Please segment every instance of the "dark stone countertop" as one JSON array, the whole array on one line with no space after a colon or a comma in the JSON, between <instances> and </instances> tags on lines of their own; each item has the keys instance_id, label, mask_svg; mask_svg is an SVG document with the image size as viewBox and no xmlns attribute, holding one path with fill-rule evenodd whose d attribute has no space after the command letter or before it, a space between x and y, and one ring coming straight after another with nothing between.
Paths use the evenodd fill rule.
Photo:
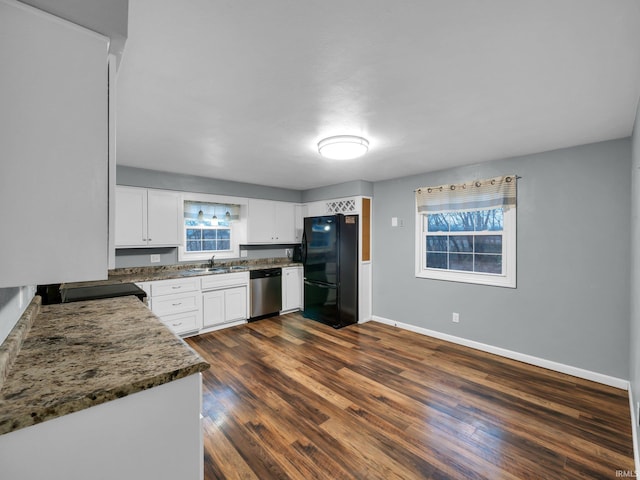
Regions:
<instances>
[{"instance_id":1,"label":"dark stone countertop","mask_svg":"<svg viewBox=\"0 0 640 480\"><path fill-rule=\"evenodd\" d=\"M0 361L8 365L4 382L0 379L0 434L4 434L170 382L205 370L210 366L181 339L175 335L135 296L42 306L33 320L33 309L29 308L12 331L8 339L15 333L22 336L17 349L14 341L4 342L0 347ZM39 307L39 296L32 303ZM25 328L25 323L32 323L30 328Z\"/></svg>"}]
</instances>

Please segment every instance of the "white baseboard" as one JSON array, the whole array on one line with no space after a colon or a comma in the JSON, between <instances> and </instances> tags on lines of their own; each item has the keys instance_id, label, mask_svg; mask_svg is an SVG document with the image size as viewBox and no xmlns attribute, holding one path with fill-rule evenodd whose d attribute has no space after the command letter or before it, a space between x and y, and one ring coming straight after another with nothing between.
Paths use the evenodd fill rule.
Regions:
<instances>
[{"instance_id":1,"label":"white baseboard","mask_svg":"<svg viewBox=\"0 0 640 480\"><path fill-rule=\"evenodd\" d=\"M549 360L490 345L428 329L392 320L374 315L371 320L447 341L504 357L552 370L617 388L625 390L629 390L629 380L622 379Z\"/></svg>"},{"instance_id":2,"label":"white baseboard","mask_svg":"<svg viewBox=\"0 0 640 480\"><path fill-rule=\"evenodd\" d=\"M634 454L635 472L640 472L640 453L637 448L638 442L638 422L639 420L637 414L638 413L635 407L634 397L632 388L629 388L629 400L631 417L632 429L632 437Z\"/></svg>"}]
</instances>

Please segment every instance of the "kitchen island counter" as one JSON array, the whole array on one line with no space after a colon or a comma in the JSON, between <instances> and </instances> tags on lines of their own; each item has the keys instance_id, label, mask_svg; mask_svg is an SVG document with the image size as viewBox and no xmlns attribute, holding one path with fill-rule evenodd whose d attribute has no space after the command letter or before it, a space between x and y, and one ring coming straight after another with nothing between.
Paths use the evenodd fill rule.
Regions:
<instances>
[{"instance_id":1,"label":"kitchen island counter","mask_svg":"<svg viewBox=\"0 0 640 480\"><path fill-rule=\"evenodd\" d=\"M170 332L152 312L134 296L43 306L25 337L0 389L0 435L168 383L207 370L208 364L182 340Z\"/></svg>"}]
</instances>

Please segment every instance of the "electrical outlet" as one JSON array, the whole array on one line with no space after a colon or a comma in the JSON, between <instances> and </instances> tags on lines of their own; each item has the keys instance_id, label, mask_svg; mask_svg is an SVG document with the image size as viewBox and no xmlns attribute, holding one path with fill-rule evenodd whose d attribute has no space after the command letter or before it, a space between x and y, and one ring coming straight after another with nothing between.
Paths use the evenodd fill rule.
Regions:
<instances>
[{"instance_id":1,"label":"electrical outlet","mask_svg":"<svg viewBox=\"0 0 640 480\"><path fill-rule=\"evenodd\" d=\"M398 226L400 227L404 227L404 219L400 218L398 220Z\"/></svg>"},{"instance_id":2,"label":"electrical outlet","mask_svg":"<svg viewBox=\"0 0 640 480\"><path fill-rule=\"evenodd\" d=\"M159 254L151 254L150 257L150 263L159 263L161 259Z\"/></svg>"},{"instance_id":3,"label":"electrical outlet","mask_svg":"<svg viewBox=\"0 0 640 480\"><path fill-rule=\"evenodd\" d=\"M241 250L240 253L240 257L242 257L243 258L248 256L248 251L246 250Z\"/></svg>"},{"instance_id":4,"label":"electrical outlet","mask_svg":"<svg viewBox=\"0 0 640 480\"><path fill-rule=\"evenodd\" d=\"M459 313L455 312L453 312L452 315L452 322L457 323L459 323L460 319L459 317Z\"/></svg>"}]
</instances>

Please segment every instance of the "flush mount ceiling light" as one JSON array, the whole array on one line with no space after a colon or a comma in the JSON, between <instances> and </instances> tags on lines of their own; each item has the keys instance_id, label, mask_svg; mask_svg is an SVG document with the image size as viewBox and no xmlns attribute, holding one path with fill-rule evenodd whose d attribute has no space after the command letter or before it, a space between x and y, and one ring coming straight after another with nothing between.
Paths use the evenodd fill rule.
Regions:
<instances>
[{"instance_id":1,"label":"flush mount ceiling light","mask_svg":"<svg viewBox=\"0 0 640 480\"><path fill-rule=\"evenodd\" d=\"M326 158L340 160L345 160L359 157L368 152L369 143L366 139L361 137L348 135L341 135L325 138L318 143L318 150L321 155Z\"/></svg>"}]
</instances>

